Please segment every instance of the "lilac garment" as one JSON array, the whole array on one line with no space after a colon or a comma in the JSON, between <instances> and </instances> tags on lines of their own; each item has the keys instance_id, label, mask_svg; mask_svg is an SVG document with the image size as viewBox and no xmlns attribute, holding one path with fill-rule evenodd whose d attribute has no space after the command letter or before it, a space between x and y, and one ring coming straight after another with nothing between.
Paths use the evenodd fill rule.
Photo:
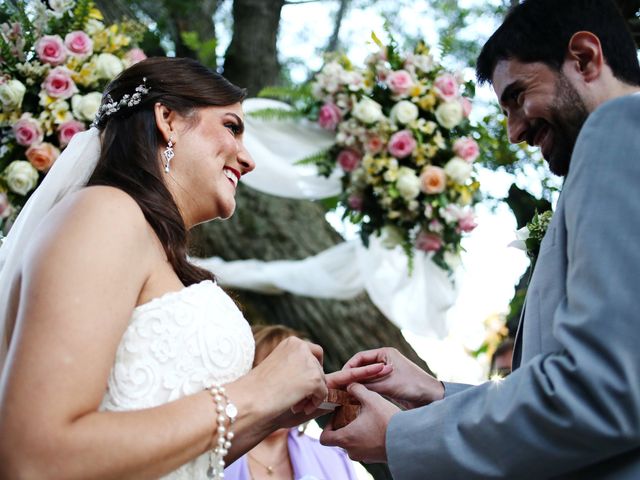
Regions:
<instances>
[{"instance_id":1,"label":"lilac garment","mask_svg":"<svg viewBox=\"0 0 640 480\"><path fill-rule=\"evenodd\" d=\"M294 475L294 480L358 480L350 460L344 451L336 447L329 447L321 445L319 441L306 435L299 435L296 429L290 429L288 436L288 447ZM225 480L252 480L248 464L247 454L245 454L225 469Z\"/></svg>"}]
</instances>

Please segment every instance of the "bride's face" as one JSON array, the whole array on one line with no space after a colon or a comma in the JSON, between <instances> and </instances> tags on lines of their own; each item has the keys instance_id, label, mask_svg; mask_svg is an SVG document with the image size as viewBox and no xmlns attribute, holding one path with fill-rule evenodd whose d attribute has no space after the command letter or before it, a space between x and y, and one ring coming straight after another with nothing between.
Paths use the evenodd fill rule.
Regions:
<instances>
[{"instance_id":1,"label":"bride's face","mask_svg":"<svg viewBox=\"0 0 640 480\"><path fill-rule=\"evenodd\" d=\"M216 218L229 218L235 210L235 194L240 177L254 169L255 165L242 142L244 128L242 106L238 103L229 106L200 108L195 112L196 118L179 118L174 148L175 156L171 161L170 172L167 176L167 184L175 198L188 228L200 223Z\"/></svg>"}]
</instances>

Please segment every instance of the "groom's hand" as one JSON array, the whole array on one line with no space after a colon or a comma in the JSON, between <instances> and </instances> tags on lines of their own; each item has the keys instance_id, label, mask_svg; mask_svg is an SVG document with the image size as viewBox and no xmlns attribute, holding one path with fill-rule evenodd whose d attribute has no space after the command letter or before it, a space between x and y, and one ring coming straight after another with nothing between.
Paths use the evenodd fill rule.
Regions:
<instances>
[{"instance_id":1,"label":"groom's hand","mask_svg":"<svg viewBox=\"0 0 640 480\"><path fill-rule=\"evenodd\" d=\"M333 429L329 421L320 438L320 442L324 445L338 446L346 450L351 459L368 463L382 463L387 461L385 441L387 426L392 416L400 410L399 408L376 393L368 390L362 384L352 384L347 389L361 404L361 409L356 419L346 426L337 430Z\"/></svg>"},{"instance_id":2,"label":"groom's hand","mask_svg":"<svg viewBox=\"0 0 640 480\"><path fill-rule=\"evenodd\" d=\"M410 409L422 406L443 398L444 394L444 387L437 379L427 373L400 353L397 349L388 347L359 352L346 363L342 371L358 370L365 366L382 363L386 367L377 374L357 381L363 384L370 390L381 394L392 399L401 405Z\"/></svg>"}]
</instances>

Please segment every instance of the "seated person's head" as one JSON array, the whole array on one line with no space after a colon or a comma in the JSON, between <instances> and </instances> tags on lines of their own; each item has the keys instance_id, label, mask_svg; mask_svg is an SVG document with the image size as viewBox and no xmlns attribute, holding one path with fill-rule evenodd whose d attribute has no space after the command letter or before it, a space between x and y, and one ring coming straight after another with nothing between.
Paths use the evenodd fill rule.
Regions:
<instances>
[{"instance_id":1,"label":"seated person's head","mask_svg":"<svg viewBox=\"0 0 640 480\"><path fill-rule=\"evenodd\" d=\"M254 325L252 331L255 342L255 351L253 368L263 361L277 346L281 342L287 338L294 337L306 339L302 333L283 325Z\"/></svg>"},{"instance_id":2,"label":"seated person's head","mask_svg":"<svg viewBox=\"0 0 640 480\"><path fill-rule=\"evenodd\" d=\"M492 357L489 375L492 377L496 376L505 377L511 373L512 367L512 361L514 342L512 338L507 338L498 346Z\"/></svg>"}]
</instances>

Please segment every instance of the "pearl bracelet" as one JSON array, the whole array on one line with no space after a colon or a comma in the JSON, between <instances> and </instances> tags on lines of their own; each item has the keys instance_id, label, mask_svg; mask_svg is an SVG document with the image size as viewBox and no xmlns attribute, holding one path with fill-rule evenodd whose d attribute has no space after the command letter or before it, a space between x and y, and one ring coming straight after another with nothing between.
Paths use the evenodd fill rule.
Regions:
<instances>
[{"instance_id":1,"label":"pearl bracelet","mask_svg":"<svg viewBox=\"0 0 640 480\"><path fill-rule=\"evenodd\" d=\"M214 384L209 390L212 396L216 406L217 422L217 430L218 436L216 445L210 452L210 465L207 471L207 477L216 480L222 480L224 477L224 471L225 463L224 458L231 446L231 442L234 435L231 428L237 416L238 412L234 404L230 402L224 387L218 384ZM229 421L229 428L225 426L227 418Z\"/></svg>"}]
</instances>

